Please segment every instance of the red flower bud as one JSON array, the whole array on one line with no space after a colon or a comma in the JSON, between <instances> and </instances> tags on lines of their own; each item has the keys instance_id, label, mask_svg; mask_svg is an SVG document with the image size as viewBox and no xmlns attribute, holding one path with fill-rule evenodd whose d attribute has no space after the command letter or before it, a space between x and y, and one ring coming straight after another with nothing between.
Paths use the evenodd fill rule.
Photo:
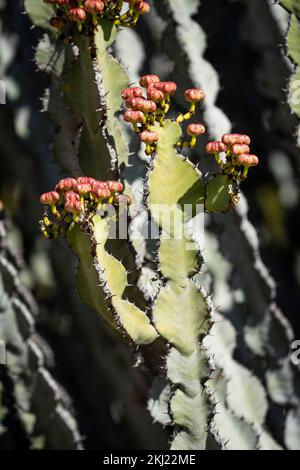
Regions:
<instances>
[{"instance_id":1,"label":"red flower bud","mask_svg":"<svg viewBox=\"0 0 300 470\"><path fill-rule=\"evenodd\" d=\"M174 94L177 89L177 86L175 82L160 82L158 83L154 83L153 87L161 91L165 94Z\"/></svg>"},{"instance_id":2,"label":"red flower bud","mask_svg":"<svg viewBox=\"0 0 300 470\"><path fill-rule=\"evenodd\" d=\"M250 137L248 135L238 134L224 134L222 138L223 143L228 144L226 145L243 144L250 145L251 141Z\"/></svg>"},{"instance_id":3,"label":"red flower bud","mask_svg":"<svg viewBox=\"0 0 300 470\"><path fill-rule=\"evenodd\" d=\"M156 105L153 101L142 99L144 98L131 98L126 101L126 105L131 108L138 111L143 111L144 113L155 112L156 110Z\"/></svg>"},{"instance_id":4,"label":"red flower bud","mask_svg":"<svg viewBox=\"0 0 300 470\"><path fill-rule=\"evenodd\" d=\"M250 148L248 145L244 144L234 144L231 148L231 153L234 155L249 154L250 150Z\"/></svg>"},{"instance_id":5,"label":"red flower bud","mask_svg":"<svg viewBox=\"0 0 300 470\"><path fill-rule=\"evenodd\" d=\"M143 1L141 1L134 6L135 11L139 12L141 14L147 14L150 10L150 6L147 2Z\"/></svg>"},{"instance_id":6,"label":"red flower bud","mask_svg":"<svg viewBox=\"0 0 300 470\"><path fill-rule=\"evenodd\" d=\"M162 101L164 98L164 93L161 91L153 87L147 88L147 95L148 99L153 101L156 102Z\"/></svg>"},{"instance_id":7,"label":"red flower bud","mask_svg":"<svg viewBox=\"0 0 300 470\"><path fill-rule=\"evenodd\" d=\"M121 182L113 181L107 181L108 188L113 192L122 192L123 190L123 184Z\"/></svg>"},{"instance_id":8,"label":"red flower bud","mask_svg":"<svg viewBox=\"0 0 300 470\"><path fill-rule=\"evenodd\" d=\"M68 191L72 189L75 190L77 190L77 181L73 178L65 178L61 180L60 180L55 187L55 190L58 191Z\"/></svg>"},{"instance_id":9,"label":"red flower bud","mask_svg":"<svg viewBox=\"0 0 300 470\"><path fill-rule=\"evenodd\" d=\"M185 96L186 100L193 103L197 102L202 101L205 99L205 92L201 89L187 89L185 92Z\"/></svg>"},{"instance_id":10,"label":"red flower bud","mask_svg":"<svg viewBox=\"0 0 300 470\"><path fill-rule=\"evenodd\" d=\"M104 4L103 1L99 0L85 0L84 4L84 8L87 12L96 14L100 14L102 13L104 8Z\"/></svg>"},{"instance_id":11,"label":"red flower bud","mask_svg":"<svg viewBox=\"0 0 300 470\"><path fill-rule=\"evenodd\" d=\"M101 188L101 189L106 188L107 190L108 186L106 182L98 181L95 180L92 184L92 190L98 189Z\"/></svg>"},{"instance_id":12,"label":"red flower bud","mask_svg":"<svg viewBox=\"0 0 300 470\"><path fill-rule=\"evenodd\" d=\"M149 131L145 130L146 131L141 132L140 137L141 141L142 141L145 143L154 143L158 141L159 139L159 135L157 132L153 131Z\"/></svg>"},{"instance_id":13,"label":"red flower bud","mask_svg":"<svg viewBox=\"0 0 300 470\"><path fill-rule=\"evenodd\" d=\"M226 146L223 142L219 141L211 141L213 142L209 142L206 146L206 152L210 154L212 154L224 152L226 151Z\"/></svg>"},{"instance_id":14,"label":"red flower bud","mask_svg":"<svg viewBox=\"0 0 300 470\"><path fill-rule=\"evenodd\" d=\"M157 83L161 81L160 80L159 76L155 75L146 75L141 77L139 82L141 86L146 87L147 87L151 84Z\"/></svg>"},{"instance_id":15,"label":"red flower bud","mask_svg":"<svg viewBox=\"0 0 300 470\"><path fill-rule=\"evenodd\" d=\"M140 110L141 110L146 113L151 113L156 111L157 107L154 101L148 100L144 100L144 101L140 103Z\"/></svg>"},{"instance_id":16,"label":"red flower bud","mask_svg":"<svg viewBox=\"0 0 300 470\"><path fill-rule=\"evenodd\" d=\"M143 112L139 111L138 111L129 110L124 113L124 119L126 122L137 123L139 122L142 123L145 121L145 117Z\"/></svg>"},{"instance_id":17,"label":"red flower bud","mask_svg":"<svg viewBox=\"0 0 300 470\"><path fill-rule=\"evenodd\" d=\"M66 201L79 201L80 199L80 198L79 194L73 191L69 191L65 193L65 197Z\"/></svg>"},{"instance_id":18,"label":"red flower bud","mask_svg":"<svg viewBox=\"0 0 300 470\"><path fill-rule=\"evenodd\" d=\"M71 199L71 198L66 201L64 206L66 211L69 212L73 213L77 213L81 212L84 208L84 207L83 203L79 200Z\"/></svg>"},{"instance_id":19,"label":"red flower bud","mask_svg":"<svg viewBox=\"0 0 300 470\"><path fill-rule=\"evenodd\" d=\"M90 183L80 183L82 184L77 184L77 190L80 195L85 195L92 191L92 187Z\"/></svg>"},{"instance_id":20,"label":"red flower bud","mask_svg":"<svg viewBox=\"0 0 300 470\"><path fill-rule=\"evenodd\" d=\"M188 125L187 129L187 133L191 136L197 136L205 133L206 130L204 125L200 124L198 124L192 123Z\"/></svg>"},{"instance_id":21,"label":"red flower bud","mask_svg":"<svg viewBox=\"0 0 300 470\"><path fill-rule=\"evenodd\" d=\"M139 107L140 102L144 101L144 98L140 97L130 97L126 100L125 104L129 109L140 110Z\"/></svg>"},{"instance_id":22,"label":"red flower bud","mask_svg":"<svg viewBox=\"0 0 300 470\"><path fill-rule=\"evenodd\" d=\"M71 21L77 22L81 22L85 20L86 18L86 13L84 9L80 7L76 8L71 8L68 12L68 16Z\"/></svg>"},{"instance_id":23,"label":"red flower bud","mask_svg":"<svg viewBox=\"0 0 300 470\"><path fill-rule=\"evenodd\" d=\"M104 198L106 199L110 197L111 193L109 189L107 188L95 188L97 189L93 189L92 193L95 198L97 199Z\"/></svg>"},{"instance_id":24,"label":"red flower bud","mask_svg":"<svg viewBox=\"0 0 300 470\"><path fill-rule=\"evenodd\" d=\"M53 191L42 194L40 197L40 200L41 204L46 205L46 204L49 205L56 204L58 201L60 197L58 193L56 191Z\"/></svg>"},{"instance_id":25,"label":"red flower bud","mask_svg":"<svg viewBox=\"0 0 300 470\"><path fill-rule=\"evenodd\" d=\"M96 180L94 178L90 177L82 176L83 177L78 177L77 179L77 183L80 184L88 184L92 185Z\"/></svg>"},{"instance_id":26,"label":"red flower bud","mask_svg":"<svg viewBox=\"0 0 300 470\"><path fill-rule=\"evenodd\" d=\"M240 154L238 158L238 162L243 166L254 166L258 165L259 161L258 157L256 155L244 154Z\"/></svg>"},{"instance_id":27,"label":"red flower bud","mask_svg":"<svg viewBox=\"0 0 300 470\"><path fill-rule=\"evenodd\" d=\"M122 92L122 96L123 100L127 100L129 98L137 97L141 97L143 93L143 91L141 88L137 87L133 87L131 88L125 88Z\"/></svg>"},{"instance_id":28,"label":"red flower bud","mask_svg":"<svg viewBox=\"0 0 300 470\"><path fill-rule=\"evenodd\" d=\"M108 187L107 182L98 181L94 181L96 182L92 183L92 191L99 189L108 189Z\"/></svg>"}]
</instances>

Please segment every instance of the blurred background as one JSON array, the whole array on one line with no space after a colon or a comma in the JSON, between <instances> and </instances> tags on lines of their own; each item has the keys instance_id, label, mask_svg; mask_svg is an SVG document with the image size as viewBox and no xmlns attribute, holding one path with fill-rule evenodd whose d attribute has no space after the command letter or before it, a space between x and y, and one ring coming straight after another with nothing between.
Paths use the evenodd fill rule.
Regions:
<instances>
[{"instance_id":1,"label":"blurred background","mask_svg":"<svg viewBox=\"0 0 300 470\"><path fill-rule=\"evenodd\" d=\"M135 368L126 348L108 331L98 316L80 302L76 292L74 278L77 262L63 240L50 243L42 238L37 226L42 213L39 201L40 193L50 190L58 179L66 175L52 158L51 145L56 129L47 115L41 112L44 92L49 84L49 76L37 70L34 60L34 50L44 31L32 26L21 1L0 0L0 79L6 86L6 103L0 105L0 198L10 219L9 242L22 257L19 262L21 282L32 294L39 309L35 317L39 344L45 355L45 366L63 387L62 403L76 417L84 448L89 449L166 448L167 436L159 425L152 425L150 416L145 409L147 400L147 375ZM249 205L249 218L258 233L262 259L275 280L278 304L294 328L296 338L300 338L299 295L300 271L299 176L300 154L296 144L297 118L291 113L287 100L287 87L293 68L285 53L285 36L288 26L288 14L279 6L268 0L202 0L193 17L203 33L203 44L195 44L195 57L202 50L202 61L211 64L219 79L215 105L231 122L233 131L244 132L251 136L253 144L252 151L260 157L260 164L242 186ZM186 89L190 82L186 69L184 53L167 43L176 21L169 18L162 2L149 2L153 5L152 13L141 20L135 30L120 33L114 51L127 67L132 81L144 73L158 73L163 78L182 77L182 86ZM28 443L16 423L12 404L4 423L5 430L0 435L0 448L27 447ZM142 174L144 164L141 159L137 172ZM177 106L180 111L183 104L178 100Z\"/></svg>"}]
</instances>

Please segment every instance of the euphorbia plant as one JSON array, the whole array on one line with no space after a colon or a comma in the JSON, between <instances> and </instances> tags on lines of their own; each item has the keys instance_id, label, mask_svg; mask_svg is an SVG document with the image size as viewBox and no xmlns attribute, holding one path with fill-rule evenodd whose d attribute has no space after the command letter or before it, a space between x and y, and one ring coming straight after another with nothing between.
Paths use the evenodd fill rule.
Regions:
<instances>
[{"instance_id":1,"label":"euphorbia plant","mask_svg":"<svg viewBox=\"0 0 300 470\"><path fill-rule=\"evenodd\" d=\"M158 75L144 75L137 86L129 87L129 78L110 51L119 26L133 26L141 14L150 10L146 1L123 1L99 2L86 1L56 2L46 8L43 21L48 23L54 6L55 16L51 21L51 47L39 46L36 59L42 69L48 62L48 54L59 51L59 59L53 68L55 92L51 92L61 105L51 113L61 132L55 143L55 153L70 175L57 183L54 189L40 197L47 211L41 223L42 231L46 238L65 236L79 259L77 283L80 296L104 318L108 326L128 343L137 346L139 358L148 368L154 385L150 393L149 408L153 418L171 429L171 449L203 449L210 445L212 435L218 446L226 448L228 435L247 448L280 448L266 425L267 401L263 385L232 358L236 339L227 323L213 348L209 349L210 332L216 315L201 270L203 262L199 239L194 224L199 207L216 217L224 218L238 205L240 184L248 175L249 168L258 164L258 158L250 153L250 136L226 133L206 145L207 156L198 157L199 162L214 157L219 171L203 175L187 156L189 149L196 151L197 140L206 132L204 123L195 121L196 109L205 101L205 92L199 88L188 88L184 94L189 109L185 112L178 112L173 100L177 87L176 82L162 81ZM128 147L119 115L124 100L124 121L130 124L144 146L148 169L144 187L144 204L160 231L153 264L158 285L149 302L143 295L146 289L129 238L110 242L110 222L118 222L117 210L121 204L125 210L131 201L136 204L135 192L124 176L128 160ZM230 397L238 393L237 404L242 402L243 415L229 407ZM214 355L227 361L218 368L214 360ZM251 394L254 389L260 406L254 407ZM227 388L232 382L231 396L227 397ZM219 414L214 416L216 406Z\"/></svg>"},{"instance_id":2,"label":"euphorbia plant","mask_svg":"<svg viewBox=\"0 0 300 470\"><path fill-rule=\"evenodd\" d=\"M141 86L146 86L146 95L140 87L125 88L122 93L127 109L124 113L124 120L132 124L133 129L145 145L145 152L151 161L145 186L145 202L160 230L161 235L157 252L159 263L158 273L163 283L150 309L142 309L133 301L124 300L129 290L125 266L108 251L107 244L112 212L106 210L109 204L118 205L123 187L122 182L98 181L91 176L69 178L59 181L54 191L41 195L41 202L49 205L56 220L53 224L45 214L42 224L42 231L47 238L65 234L80 260L80 291L84 292L84 297L105 319L112 329L123 334L129 342L139 345L151 344L160 351L161 340L165 345L165 377L175 389L167 397L169 412L169 424L177 425L172 444L173 449L205 448L209 426L213 415L213 400L205 386L211 372L211 367L201 342L208 335L212 325L212 305L202 287L196 279L202 264L196 233L189 232L187 225L191 220L196 207L208 206L209 210L216 212L225 212L236 202L239 181L245 177L243 164L240 160L241 154L246 159L255 158L248 155L250 138L241 134L227 134L222 137L222 142L210 142L207 146L208 153L214 153L221 172L204 180L200 172L178 151L184 146L195 148L197 137L205 132L204 124L192 123L186 128L191 141L185 141L182 132L182 123L193 117L196 103L204 99L204 93L201 89L186 90L186 96L191 106L187 114L181 114L175 119L167 119L172 103L172 97L177 87L174 82L161 82L158 76L146 75L140 81ZM183 328L187 334L182 335Z\"/></svg>"}]
</instances>

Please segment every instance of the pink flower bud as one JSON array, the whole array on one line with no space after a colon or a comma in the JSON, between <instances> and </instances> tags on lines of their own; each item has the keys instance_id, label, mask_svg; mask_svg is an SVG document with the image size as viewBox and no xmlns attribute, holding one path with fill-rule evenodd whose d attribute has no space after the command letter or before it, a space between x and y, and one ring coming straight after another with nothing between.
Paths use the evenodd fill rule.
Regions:
<instances>
[{"instance_id":1,"label":"pink flower bud","mask_svg":"<svg viewBox=\"0 0 300 470\"><path fill-rule=\"evenodd\" d=\"M137 123L143 123L145 120L144 112L138 111L129 110L124 113L124 119L126 122Z\"/></svg>"},{"instance_id":2,"label":"pink flower bud","mask_svg":"<svg viewBox=\"0 0 300 470\"><path fill-rule=\"evenodd\" d=\"M226 151L226 146L223 142L219 141L211 141L213 142L209 142L206 146L206 152L210 154L212 154L224 152Z\"/></svg>"},{"instance_id":3,"label":"pink flower bud","mask_svg":"<svg viewBox=\"0 0 300 470\"><path fill-rule=\"evenodd\" d=\"M259 161L258 157L256 155L246 154L240 154L238 158L238 162L243 166L254 166L258 165Z\"/></svg>"},{"instance_id":4,"label":"pink flower bud","mask_svg":"<svg viewBox=\"0 0 300 470\"><path fill-rule=\"evenodd\" d=\"M68 191L72 189L75 190L77 189L77 181L73 178L65 178L61 180L60 180L55 187L55 190L58 191Z\"/></svg>"},{"instance_id":5,"label":"pink flower bud","mask_svg":"<svg viewBox=\"0 0 300 470\"><path fill-rule=\"evenodd\" d=\"M140 140L144 142L145 143L149 143L149 144L157 142L159 139L159 135L157 132L153 131L149 131L145 130L146 131L141 132L140 136Z\"/></svg>"},{"instance_id":6,"label":"pink flower bud","mask_svg":"<svg viewBox=\"0 0 300 470\"><path fill-rule=\"evenodd\" d=\"M40 196L40 200L41 204L46 205L51 205L56 204L59 200L60 196L59 195L56 191L52 191L43 194Z\"/></svg>"},{"instance_id":7,"label":"pink flower bud","mask_svg":"<svg viewBox=\"0 0 300 470\"><path fill-rule=\"evenodd\" d=\"M153 101L147 100L143 98L130 98L126 101L126 105L132 109L135 110L139 111L143 111L144 113L155 112L156 110L156 105Z\"/></svg>"},{"instance_id":8,"label":"pink flower bud","mask_svg":"<svg viewBox=\"0 0 300 470\"><path fill-rule=\"evenodd\" d=\"M243 144L250 145L251 141L250 137L248 135L238 134L224 134L222 138L223 143L227 144L225 145Z\"/></svg>"},{"instance_id":9,"label":"pink flower bud","mask_svg":"<svg viewBox=\"0 0 300 470\"><path fill-rule=\"evenodd\" d=\"M136 110L140 110L139 108L139 104L143 101L144 101L144 98L140 97L131 97L127 99L125 103L127 108Z\"/></svg>"},{"instance_id":10,"label":"pink flower bud","mask_svg":"<svg viewBox=\"0 0 300 470\"><path fill-rule=\"evenodd\" d=\"M250 148L248 145L244 144L234 144L231 148L231 153L234 155L249 154L250 150Z\"/></svg>"},{"instance_id":11,"label":"pink flower bud","mask_svg":"<svg viewBox=\"0 0 300 470\"><path fill-rule=\"evenodd\" d=\"M154 83L153 87L161 91L165 94L174 94L177 89L177 86L175 82L160 82L158 83Z\"/></svg>"},{"instance_id":12,"label":"pink flower bud","mask_svg":"<svg viewBox=\"0 0 300 470\"><path fill-rule=\"evenodd\" d=\"M122 92L122 96L123 100L127 100L128 98L141 97L143 93L143 91L141 88L137 87L134 87L130 88L125 88Z\"/></svg>"},{"instance_id":13,"label":"pink flower bud","mask_svg":"<svg viewBox=\"0 0 300 470\"><path fill-rule=\"evenodd\" d=\"M144 100L144 101L140 103L140 110L144 112L145 113L152 113L156 111L157 107L154 101L148 100Z\"/></svg>"},{"instance_id":14,"label":"pink flower bud","mask_svg":"<svg viewBox=\"0 0 300 470\"><path fill-rule=\"evenodd\" d=\"M147 14L150 10L150 5L145 1L141 1L134 6L135 11L139 12L141 14Z\"/></svg>"},{"instance_id":15,"label":"pink flower bud","mask_svg":"<svg viewBox=\"0 0 300 470\"><path fill-rule=\"evenodd\" d=\"M100 188L101 189L108 189L108 186L106 182L98 181L94 181L92 184L92 191L93 191Z\"/></svg>"},{"instance_id":16,"label":"pink flower bud","mask_svg":"<svg viewBox=\"0 0 300 470\"><path fill-rule=\"evenodd\" d=\"M88 184L92 185L95 181L95 179L91 177L83 176L77 178L77 183L80 184Z\"/></svg>"},{"instance_id":17,"label":"pink flower bud","mask_svg":"<svg viewBox=\"0 0 300 470\"><path fill-rule=\"evenodd\" d=\"M73 191L69 191L65 193L65 197L66 201L79 201L80 199L80 198L79 194Z\"/></svg>"},{"instance_id":18,"label":"pink flower bud","mask_svg":"<svg viewBox=\"0 0 300 470\"><path fill-rule=\"evenodd\" d=\"M78 8L71 8L68 12L68 16L71 21L77 22L81 22L85 20L86 18L86 13L84 9L80 7L76 7Z\"/></svg>"},{"instance_id":19,"label":"pink flower bud","mask_svg":"<svg viewBox=\"0 0 300 470\"><path fill-rule=\"evenodd\" d=\"M110 197L111 193L109 189L107 188L95 188L97 189L93 189L92 193L95 198L97 199L101 199L103 198L108 199Z\"/></svg>"},{"instance_id":20,"label":"pink flower bud","mask_svg":"<svg viewBox=\"0 0 300 470\"><path fill-rule=\"evenodd\" d=\"M80 202L80 198L79 194L78 194L73 191L68 191L65 195L65 206L66 208L66 203L70 207L77 202Z\"/></svg>"},{"instance_id":21,"label":"pink flower bud","mask_svg":"<svg viewBox=\"0 0 300 470\"><path fill-rule=\"evenodd\" d=\"M163 100L164 98L164 93L161 91L153 87L149 88L148 87L147 94L148 99L153 101L157 103L158 102Z\"/></svg>"},{"instance_id":22,"label":"pink flower bud","mask_svg":"<svg viewBox=\"0 0 300 470\"><path fill-rule=\"evenodd\" d=\"M87 12L95 14L100 14L102 13L104 8L104 4L103 1L99 0L85 0L84 4L84 8Z\"/></svg>"},{"instance_id":23,"label":"pink flower bud","mask_svg":"<svg viewBox=\"0 0 300 470\"><path fill-rule=\"evenodd\" d=\"M80 213L82 210L83 212L84 207L83 203L79 200L72 199L68 199L65 203L64 207L67 212L76 213Z\"/></svg>"},{"instance_id":24,"label":"pink flower bud","mask_svg":"<svg viewBox=\"0 0 300 470\"><path fill-rule=\"evenodd\" d=\"M204 134L206 130L204 125L200 124L198 124L192 123L188 125L187 130L188 135L192 136L196 136Z\"/></svg>"},{"instance_id":25,"label":"pink flower bud","mask_svg":"<svg viewBox=\"0 0 300 470\"><path fill-rule=\"evenodd\" d=\"M187 89L185 92L185 97L188 102L192 102L193 103L197 102L202 101L205 99L205 92L201 89L197 89L197 88L195 89Z\"/></svg>"},{"instance_id":26,"label":"pink flower bud","mask_svg":"<svg viewBox=\"0 0 300 470\"><path fill-rule=\"evenodd\" d=\"M113 192L122 192L123 190L123 184L121 182L113 181L107 181L108 188Z\"/></svg>"},{"instance_id":27,"label":"pink flower bud","mask_svg":"<svg viewBox=\"0 0 300 470\"><path fill-rule=\"evenodd\" d=\"M139 82L141 86L146 87L147 87L151 84L157 83L161 81L160 80L159 76L155 75L146 75L141 77Z\"/></svg>"},{"instance_id":28,"label":"pink flower bud","mask_svg":"<svg viewBox=\"0 0 300 470\"><path fill-rule=\"evenodd\" d=\"M90 183L80 183L82 184L77 184L77 190L80 195L85 195L91 192L92 188L92 187Z\"/></svg>"}]
</instances>

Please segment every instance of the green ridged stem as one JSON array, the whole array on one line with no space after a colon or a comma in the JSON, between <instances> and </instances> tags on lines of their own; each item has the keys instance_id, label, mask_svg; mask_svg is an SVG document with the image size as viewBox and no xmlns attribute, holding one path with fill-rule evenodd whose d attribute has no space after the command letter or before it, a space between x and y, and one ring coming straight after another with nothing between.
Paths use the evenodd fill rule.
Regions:
<instances>
[{"instance_id":1,"label":"green ridged stem","mask_svg":"<svg viewBox=\"0 0 300 470\"><path fill-rule=\"evenodd\" d=\"M113 256L107 252L106 247L108 236L108 225L106 220L102 219L98 216L94 216L90 222L86 233L80 230L79 226L75 225L68 231L68 240L72 248L79 258L80 262L77 278L77 281L80 297L102 316L111 327L121 334L129 337L129 339L139 345L152 343L156 339L158 335L153 326L151 325L146 313L124 298L123 295L127 286L127 273L122 263Z\"/></svg>"},{"instance_id":2,"label":"green ridged stem","mask_svg":"<svg viewBox=\"0 0 300 470\"><path fill-rule=\"evenodd\" d=\"M208 334L211 327L211 315L212 305L204 292L196 284L192 277L201 269L201 257L197 243L188 235L186 224L191 215L186 213L185 204L192 204L194 213L198 204L203 208L205 196L205 185L202 180L201 173L186 159L177 153L175 146L181 134L181 127L176 123L168 120L163 123L163 127L155 126L160 137L155 156L148 175L147 186L149 193L147 202L153 218L158 224L162 232L158 253L159 261L159 270L164 282L153 304L152 311L153 322L158 332L170 346L166 361L166 377L169 381L173 391L169 396L168 407L170 420L180 428L172 438L171 450L186 450L205 449L206 445L208 428L213 408L210 398L203 386L209 374L210 369L204 348L202 346L202 339ZM179 240L176 233L179 228L181 232ZM158 409L153 402L150 409ZM171 220L171 213L174 213L175 221Z\"/></svg>"},{"instance_id":3,"label":"green ridged stem","mask_svg":"<svg viewBox=\"0 0 300 470\"><path fill-rule=\"evenodd\" d=\"M6 366L1 365L3 381L0 385L4 396L8 393L7 402L11 408L2 412L0 403L0 421L4 419L6 414L12 414L19 425L23 438L27 442L30 449L55 449L59 448L69 450L81 449L81 438L74 418L65 404L64 398L66 394L45 367L45 357L39 343L39 339L35 324L35 318L38 314L38 308L30 293L22 283L20 273L20 254L14 251L6 219L2 220L1 213L0 228L0 339L6 344ZM10 428L10 419L4 432L14 435L15 430Z\"/></svg>"}]
</instances>

